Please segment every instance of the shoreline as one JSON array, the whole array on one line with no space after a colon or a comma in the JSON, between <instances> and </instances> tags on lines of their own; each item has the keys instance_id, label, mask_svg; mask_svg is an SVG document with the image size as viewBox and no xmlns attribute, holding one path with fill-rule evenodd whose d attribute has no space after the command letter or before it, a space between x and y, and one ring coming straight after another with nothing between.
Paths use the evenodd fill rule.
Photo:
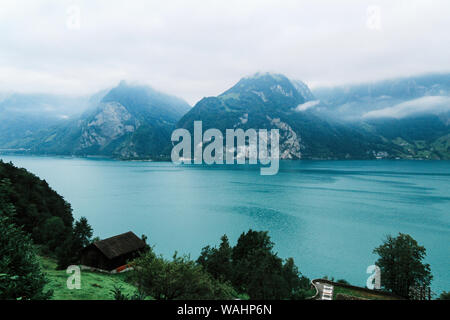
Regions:
<instances>
[{"instance_id":1,"label":"shoreline","mask_svg":"<svg viewBox=\"0 0 450 320\"><path fill-rule=\"evenodd\" d=\"M31 153L11 152L2 152L0 148L0 156L17 156L40 157L50 157L66 159L81 159L104 160L118 161L131 162L173 162L168 158L155 159L149 158L135 158L137 159L129 158L118 158L110 156L102 155L88 155L84 156L78 155L50 154ZM416 161L433 162L450 161L450 159L435 159L413 158L400 158L396 157L397 158L368 159L370 158L312 158L290 159L279 159L279 161L287 162L306 161L340 161L344 162L357 161ZM219 164L224 166L225 164Z\"/></svg>"}]
</instances>

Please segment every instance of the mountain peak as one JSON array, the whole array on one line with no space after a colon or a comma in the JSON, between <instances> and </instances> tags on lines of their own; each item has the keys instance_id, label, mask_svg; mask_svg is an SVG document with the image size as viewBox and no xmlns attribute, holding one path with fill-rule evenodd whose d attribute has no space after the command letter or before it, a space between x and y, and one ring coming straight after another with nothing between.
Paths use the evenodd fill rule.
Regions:
<instances>
[{"instance_id":1,"label":"mountain peak","mask_svg":"<svg viewBox=\"0 0 450 320\"><path fill-rule=\"evenodd\" d=\"M265 72L259 72L250 76L244 77L235 85L230 89L223 93L221 97L225 98L241 96L256 96L264 103L273 103L281 106L288 107L300 104L313 99L313 96L305 84L301 82L292 81L284 75L275 73Z\"/></svg>"},{"instance_id":2,"label":"mountain peak","mask_svg":"<svg viewBox=\"0 0 450 320\"><path fill-rule=\"evenodd\" d=\"M243 78L241 79L254 79L254 80L258 79L262 79L271 80L275 82L281 82L286 80L290 80L287 77L282 74L269 72L258 72L254 74Z\"/></svg>"},{"instance_id":3,"label":"mountain peak","mask_svg":"<svg viewBox=\"0 0 450 320\"><path fill-rule=\"evenodd\" d=\"M175 121L181 117L181 116L190 109L190 106L183 100L174 96L158 91L149 86L140 84L135 84L122 80L118 85L110 90L103 98L101 102L105 103L112 102L117 102L124 106L129 111L133 114L151 113L155 119L164 118L168 118Z\"/></svg>"},{"instance_id":4,"label":"mountain peak","mask_svg":"<svg viewBox=\"0 0 450 320\"><path fill-rule=\"evenodd\" d=\"M264 91L267 93L276 91L277 89L282 91L288 96L293 96L293 89L295 89L289 79L283 75L279 74L265 73L257 73L253 75L241 78L239 82L233 87L229 90L236 91L246 92L259 91Z\"/></svg>"}]
</instances>

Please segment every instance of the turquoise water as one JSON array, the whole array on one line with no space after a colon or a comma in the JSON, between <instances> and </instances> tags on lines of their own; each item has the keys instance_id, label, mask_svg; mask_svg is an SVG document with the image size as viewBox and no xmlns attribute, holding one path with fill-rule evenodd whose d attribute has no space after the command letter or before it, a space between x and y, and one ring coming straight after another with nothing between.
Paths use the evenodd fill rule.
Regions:
<instances>
[{"instance_id":1,"label":"turquoise water","mask_svg":"<svg viewBox=\"0 0 450 320\"><path fill-rule=\"evenodd\" d=\"M0 156L4 159L29 170L45 180L73 206L75 217L86 216L94 228L95 234L103 238L131 230L139 235L146 234L156 251L168 257L176 250L181 253L190 253L196 259L202 247L217 244L221 235L227 234L233 244L241 233L250 229L269 230L280 257L293 257L301 272L311 278L326 275L345 279L356 285L364 286L367 278L366 268L377 260L371 250L380 245L386 234L409 233L427 249L427 261L431 266L434 277L432 288L437 293L450 289L450 162L390 161L283 161L277 176L260 176L258 167L226 166L176 166L170 163L124 162L109 160L44 157Z\"/></svg>"}]
</instances>

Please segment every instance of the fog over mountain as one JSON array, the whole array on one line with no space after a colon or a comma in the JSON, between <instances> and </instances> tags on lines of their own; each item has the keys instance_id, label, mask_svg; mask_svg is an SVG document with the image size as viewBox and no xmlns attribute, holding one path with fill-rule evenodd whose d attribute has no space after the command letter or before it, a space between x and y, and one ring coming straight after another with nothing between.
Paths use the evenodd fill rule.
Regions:
<instances>
[{"instance_id":1,"label":"fog over mountain","mask_svg":"<svg viewBox=\"0 0 450 320\"><path fill-rule=\"evenodd\" d=\"M0 115L2 122L0 129L0 150L41 154L58 154L84 156L99 155L123 159L169 159L171 146L170 136L173 129L180 127L192 130L194 121L199 120L203 121L203 129L216 128L223 131L236 128L279 129L281 154L282 159L359 159L384 158L450 159L450 74L440 74L417 76L349 86L319 88L312 91L303 81L290 79L281 74L264 72L244 77L230 88L217 96L203 98L192 108L181 99L165 94L145 85L133 84L122 81L112 89L100 91L90 97L66 97L38 94L33 95L13 94L6 96L0 104Z\"/></svg>"},{"instance_id":2,"label":"fog over mountain","mask_svg":"<svg viewBox=\"0 0 450 320\"><path fill-rule=\"evenodd\" d=\"M133 159L146 158L157 159L167 154L170 140L170 135L175 126L175 124L190 107L186 102L181 99L157 91L147 86L132 84L122 81L117 86L101 94L97 94L89 99L91 103L81 115L74 116L64 121L55 122L40 130L27 133L25 137L8 142L4 147L15 149L24 149L26 153L41 154L72 155L80 156L95 155L125 159Z\"/></svg>"},{"instance_id":3,"label":"fog over mountain","mask_svg":"<svg viewBox=\"0 0 450 320\"><path fill-rule=\"evenodd\" d=\"M268 0L164 1L134 0L132 5L120 0L103 1L97 0L41 0L37 1L15 0L2 0L0 8L0 92L37 93L84 95L115 86L122 79L135 80L183 98L193 105L206 96L216 96L239 80L243 75L267 71L284 74L291 79L300 79L313 89L320 86L358 83L433 72L450 71L450 46L448 40L450 2L446 0L425 1L415 0L364 0L346 1L324 0Z\"/></svg>"},{"instance_id":4,"label":"fog over mountain","mask_svg":"<svg viewBox=\"0 0 450 320\"><path fill-rule=\"evenodd\" d=\"M418 114L439 114L444 113L450 111L450 96L426 96L420 98L406 101L395 105L391 107L370 111L364 114L363 119L378 118L394 118L399 119Z\"/></svg>"},{"instance_id":5,"label":"fog over mountain","mask_svg":"<svg viewBox=\"0 0 450 320\"><path fill-rule=\"evenodd\" d=\"M242 126L284 127L285 158L413 158L436 159L449 158L448 138L450 83L450 45L448 41L450 2L446 0L426 1L415 0L339 1L330 0L284 1L271 0L163 1L134 0L131 6L124 1L76 0L3 0L0 9L0 149L22 149L26 152L84 155L103 155L121 158L166 158L170 144L167 140L170 130L177 126L188 127L190 122L198 117L216 126ZM141 85L118 84L123 78L135 81ZM186 102L160 92L166 92L186 100Z\"/></svg>"},{"instance_id":6,"label":"fog over mountain","mask_svg":"<svg viewBox=\"0 0 450 320\"><path fill-rule=\"evenodd\" d=\"M178 122L178 126L193 131L194 121L202 121L204 130L211 128L217 128L225 134L225 130L231 128L240 128L245 130L253 128L264 129L278 129L280 133L280 155L282 159L370 159L378 157L404 157L403 148L394 142L384 138L381 134L376 132L377 128L376 124L357 123L348 125L335 117L330 116L322 110L334 109L331 105L326 105L318 100L303 82L291 80L282 74L264 73L259 73L243 78L228 90L216 97L206 97L200 101Z\"/></svg>"},{"instance_id":7,"label":"fog over mountain","mask_svg":"<svg viewBox=\"0 0 450 320\"><path fill-rule=\"evenodd\" d=\"M412 115L425 114L439 114L449 111L450 99L450 73L441 73L437 74L429 74L410 77L392 79L367 83L333 87L316 88L313 93L325 106L317 107L318 111L340 119L354 121L363 119L380 118L404 118Z\"/></svg>"},{"instance_id":8,"label":"fog over mountain","mask_svg":"<svg viewBox=\"0 0 450 320\"><path fill-rule=\"evenodd\" d=\"M5 93L0 96L0 148L6 149L22 143L22 141L38 133L39 131L60 123L64 123L71 119L76 117L86 110L96 105L107 91L103 90L95 94L79 96L67 95L41 94Z\"/></svg>"}]
</instances>

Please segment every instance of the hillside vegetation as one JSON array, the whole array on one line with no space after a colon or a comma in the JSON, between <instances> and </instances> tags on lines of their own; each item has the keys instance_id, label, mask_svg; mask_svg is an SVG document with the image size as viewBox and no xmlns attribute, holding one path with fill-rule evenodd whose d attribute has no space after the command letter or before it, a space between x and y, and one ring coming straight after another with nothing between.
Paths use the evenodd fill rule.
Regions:
<instances>
[{"instance_id":1,"label":"hillside vegetation","mask_svg":"<svg viewBox=\"0 0 450 320\"><path fill-rule=\"evenodd\" d=\"M55 191L50 187L46 181L41 179L24 169L15 167L12 163L5 163L0 159L0 191L5 202L9 203L15 207L15 214L13 219L16 224L22 227L24 231L31 235L33 240L37 244L43 244L50 250L55 250L59 243L63 242L72 229L73 219L71 206Z\"/></svg>"},{"instance_id":2,"label":"hillside vegetation","mask_svg":"<svg viewBox=\"0 0 450 320\"><path fill-rule=\"evenodd\" d=\"M48 281L47 285L45 287L46 290L52 290L53 292L52 300L114 300L113 289L119 286L124 294L131 295L136 292L136 288L125 280L127 274L111 274L86 271L82 271L81 276L81 289L73 289L71 290L67 288L67 280L69 276L65 270L56 270L57 262L52 258L40 256L39 258L42 269Z\"/></svg>"}]
</instances>

